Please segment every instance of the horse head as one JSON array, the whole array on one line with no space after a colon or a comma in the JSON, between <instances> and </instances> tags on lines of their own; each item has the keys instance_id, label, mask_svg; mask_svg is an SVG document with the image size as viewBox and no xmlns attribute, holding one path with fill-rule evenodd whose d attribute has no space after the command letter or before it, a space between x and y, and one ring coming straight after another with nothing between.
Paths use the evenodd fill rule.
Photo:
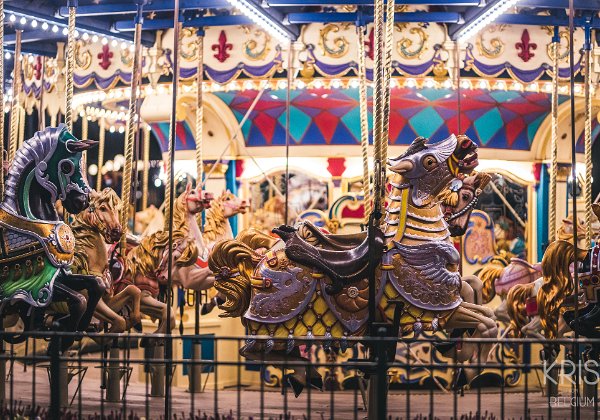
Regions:
<instances>
[{"instance_id":1,"label":"horse head","mask_svg":"<svg viewBox=\"0 0 600 420\"><path fill-rule=\"evenodd\" d=\"M199 188L192 188L192 184L188 181L185 192L181 196L183 200L185 200L187 212L193 215L195 215L211 207L211 202L213 199L212 193L207 192L203 191Z\"/></svg>"},{"instance_id":2,"label":"horse head","mask_svg":"<svg viewBox=\"0 0 600 420\"><path fill-rule=\"evenodd\" d=\"M245 214L247 210L247 205L246 201L239 198L229 190L225 190L217 199L218 204L222 206L223 210L223 214L225 218L229 218L234 216L238 214Z\"/></svg>"},{"instance_id":3,"label":"horse head","mask_svg":"<svg viewBox=\"0 0 600 420\"><path fill-rule=\"evenodd\" d=\"M99 193L93 190L90 192L90 204L87 212L82 213L76 217L85 220L88 225L98 230L107 244L112 244L120 240L123 230L120 221L120 211L123 204L115 191L110 188L106 188Z\"/></svg>"},{"instance_id":4,"label":"horse head","mask_svg":"<svg viewBox=\"0 0 600 420\"><path fill-rule=\"evenodd\" d=\"M463 178L462 177L454 178L438 196L441 202L441 207L451 235L455 237L464 235L468 226L470 216L478 201L478 198L487 184L491 181L491 175L480 172Z\"/></svg>"},{"instance_id":5,"label":"horse head","mask_svg":"<svg viewBox=\"0 0 600 420\"><path fill-rule=\"evenodd\" d=\"M77 214L88 207L90 189L82 172L81 163L82 152L95 146L98 142L90 140L78 140L67 130L66 125L62 124L55 128L47 128L36 133L19 148L9 170L4 206L16 213L24 215L29 214L42 219L57 218L56 213L53 209L49 211L48 200L52 206L59 198L67 212Z\"/></svg>"},{"instance_id":6,"label":"horse head","mask_svg":"<svg viewBox=\"0 0 600 420\"><path fill-rule=\"evenodd\" d=\"M451 136L446 139L437 143L429 144L427 139L420 137L413 141L405 153L394 159L389 159L388 164L391 171L401 175L404 182L408 182L412 188L411 198L414 205L419 206L430 204L432 200L448 183L454 177L470 174L477 165L477 147L467 136Z\"/></svg>"}]
</instances>

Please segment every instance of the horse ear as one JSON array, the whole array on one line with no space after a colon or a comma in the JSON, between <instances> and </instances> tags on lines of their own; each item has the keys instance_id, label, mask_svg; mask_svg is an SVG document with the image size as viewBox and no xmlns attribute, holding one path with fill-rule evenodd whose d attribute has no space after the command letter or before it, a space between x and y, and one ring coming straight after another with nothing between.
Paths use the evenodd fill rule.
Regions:
<instances>
[{"instance_id":1,"label":"horse ear","mask_svg":"<svg viewBox=\"0 0 600 420\"><path fill-rule=\"evenodd\" d=\"M191 191L192 187L192 185L190 181L188 181L186 187L186 193L189 193Z\"/></svg>"}]
</instances>

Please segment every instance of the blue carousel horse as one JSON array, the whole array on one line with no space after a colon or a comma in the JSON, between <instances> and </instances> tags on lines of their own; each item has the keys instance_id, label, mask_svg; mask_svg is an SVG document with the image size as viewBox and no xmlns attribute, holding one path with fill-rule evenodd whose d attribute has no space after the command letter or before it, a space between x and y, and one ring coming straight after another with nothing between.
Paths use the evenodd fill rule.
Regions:
<instances>
[{"instance_id":1,"label":"blue carousel horse","mask_svg":"<svg viewBox=\"0 0 600 420\"><path fill-rule=\"evenodd\" d=\"M18 315L23 320L25 330L38 330L43 328L44 315L51 302L65 302L69 310L69 314L53 321L53 326L65 331L83 331L88 327L97 303L104 292L104 287L96 276L71 274L70 267L73 261L75 241L71 228L61 220L55 208L56 201L60 199L65 210L72 214L78 214L88 208L90 188L83 177L80 164L83 151L95 146L97 142L90 140L77 140L62 123L58 128L48 128L38 132L20 147L8 171L4 196L0 204L0 313L5 321L8 315ZM73 342L74 338L64 338L60 347L66 350ZM14 342L24 341L25 336L17 335L8 340ZM87 290L87 297L78 292Z\"/></svg>"}]
</instances>

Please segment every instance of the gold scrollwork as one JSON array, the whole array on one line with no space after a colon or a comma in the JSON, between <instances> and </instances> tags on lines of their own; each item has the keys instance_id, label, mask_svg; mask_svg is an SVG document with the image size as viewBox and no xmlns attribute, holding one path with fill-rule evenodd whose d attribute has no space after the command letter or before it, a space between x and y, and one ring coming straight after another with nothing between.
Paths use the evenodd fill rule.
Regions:
<instances>
[{"instance_id":1,"label":"gold scrollwork","mask_svg":"<svg viewBox=\"0 0 600 420\"><path fill-rule=\"evenodd\" d=\"M570 45L569 33L567 30L559 31L560 44L559 45L559 61L566 61L569 55ZM549 42L546 47L547 54L550 60L554 61L554 52L553 43ZM564 46L566 42L566 46L562 47Z\"/></svg>"},{"instance_id":2,"label":"gold scrollwork","mask_svg":"<svg viewBox=\"0 0 600 420\"><path fill-rule=\"evenodd\" d=\"M491 59L497 58L503 53L505 45L499 37L495 37L489 40L489 46L485 44L484 36L486 33L503 32L504 26L493 25L489 30L480 33L477 38L476 43L478 49L480 54L484 57Z\"/></svg>"},{"instance_id":3,"label":"gold scrollwork","mask_svg":"<svg viewBox=\"0 0 600 420\"><path fill-rule=\"evenodd\" d=\"M411 50L414 43L413 39L406 37L403 38L399 41L396 44L397 51L402 58L409 60L416 59L420 59L423 53L428 50L427 44L428 36L424 29L420 27L414 27L409 30L409 33L413 35L417 35L419 39L417 44L415 48ZM405 27L401 29L396 25L396 29L401 33Z\"/></svg>"},{"instance_id":4,"label":"gold scrollwork","mask_svg":"<svg viewBox=\"0 0 600 420\"><path fill-rule=\"evenodd\" d=\"M75 46L75 62L77 67L83 70L87 70L91 66L92 60L92 56L90 52L86 47L86 42L82 40L78 40Z\"/></svg>"},{"instance_id":5,"label":"gold scrollwork","mask_svg":"<svg viewBox=\"0 0 600 420\"><path fill-rule=\"evenodd\" d=\"M23 75L25 80L29 80L33 78L33 73L34 71L33 66L29 59L30 55L24 55L23 58L22 62L24 63L23 68Z\"/></svg>"},{"instance_id":6,"label":"gold scrollwork","mask_svg":"<svg viewBox=\"0 0 600 420\"><path fill-rule=\"evenodd\" d=\"M129 49L128 47L127 49L123 50L124 49L121 50L120 57L121 63L128 67L132 67L133 58L132 54Z\"/></svg>"},{"instance_id":7,"label":"gold scrollwork","mask_svg":"<svg viewBox=\"0 0 600 420\"><path fill-rule=\"evenodd\" d=\"M337 24L329 24L320 30L319 45L322 47L324 55L329 57L336 58L340 58L347 54L349 47L349 43L347 39L343 36L339 36L332 38L333 46L330 45L328 37L330 32L334 32L335 33L339 32L340 28Z\"/></svg>"},{"instance_id":8,"label":"gold scrollwork","mask_svg":"<svg viewBox=\"0 0 600 420\"><path fill-rule=\"evenodd\" d=\"M256 61L264 60L270 51L271 37L264 31L260 29L257 29L253 31L248 27L244 27L245 30L248 37L254 36L245 41L243 50L245 56L251 60Z\"/></svg>"},{"instance_id":9,"label":"gold scrollwork","mask_svg":"<svg viewBox=\"0 0 600 420\"><path fill-rule=\"evenodd\" d=\"M184 28L182 31L181 38L182 42L181 47L181 57L187 60L192 61L198 59L198 41L194 36L196 32L196 28ZM183 40L192 37L194 38L189 41L184 43Z\"/></svg>"}]
</instances>

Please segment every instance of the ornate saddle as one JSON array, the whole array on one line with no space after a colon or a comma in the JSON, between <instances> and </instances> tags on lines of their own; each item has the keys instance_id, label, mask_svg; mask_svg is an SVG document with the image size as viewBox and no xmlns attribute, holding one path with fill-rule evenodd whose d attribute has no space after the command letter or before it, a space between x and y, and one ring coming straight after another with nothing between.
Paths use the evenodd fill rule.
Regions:
<instances>
[{"instance_id":1,"label":"ornate saddle","mask_svg":"<svg viewBox=\"0 0 600 420\"><path fill-rule=\"evenodd\" d=\"M326 235L319 233L325 246L321 247L313 245L300 237L296 228L284 225L272 230L285 241L285 254L290 260L313 268L327 275L333 283L326 288L327 293L332 294L339 293L344 286L368 278L370 265L370 257L382 255L384 247L384 233L378 228L371 225L367 235L363 235L361 243L357 243L359 236L353 235L350 243L344 244L343 240L337 239L337 235ZM347 239L348 235L340 235L342 239Z\"/></svg>"},{"instance_id":2,"label":"ornate saddle","mask_svg":"<svg viewBox=\"0 0 600 420\"><path fill-rule=\"evenodd\" d=\"M331 250L347 250L355 248L361 244L366 239L367 235L367 231L350 234L325 234L320 228L309 221L305 221L297 228L297 235L304 240L312 245L319 245L323 248Z\"/></svg>"}]
</instances>

